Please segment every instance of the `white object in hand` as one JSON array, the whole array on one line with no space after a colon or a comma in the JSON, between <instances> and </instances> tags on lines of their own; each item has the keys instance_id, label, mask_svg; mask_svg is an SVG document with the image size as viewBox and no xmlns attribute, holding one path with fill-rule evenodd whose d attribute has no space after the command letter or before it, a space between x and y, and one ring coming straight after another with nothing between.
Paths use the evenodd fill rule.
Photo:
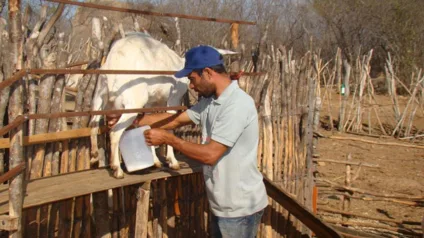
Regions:
<instances>
[{"instance_id":1,"label":"white object in hand","mask_svg":"<svg viewBox=\"0 0 424 238\"><path fill-rule=\"evenodd\" d=\"M119 147L124 162L128 172L132 172L153 166L154 162L152 151L150 147L146 144L144 135L144 131L151 128L148 126L143 126L137 128L125 131L122 136L120 140Z\"/></svg>"}]
</instances>

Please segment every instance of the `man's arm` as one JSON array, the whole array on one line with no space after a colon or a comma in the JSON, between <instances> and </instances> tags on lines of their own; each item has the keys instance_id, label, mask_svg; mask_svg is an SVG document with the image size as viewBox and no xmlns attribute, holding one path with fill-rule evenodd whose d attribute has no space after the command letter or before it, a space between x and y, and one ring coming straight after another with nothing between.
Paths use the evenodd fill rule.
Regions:
<instances>
[{"instance_id":1,"label":"man's arm","mask_svg":"<svg viewBox=\"0 0 424 238\"><path fill-rule=\"evenodd\" d=\"M149 146L156 145L167 144L178 150L185 155L204 164L215 165L217 161L221 158L226 151L227 151L228 147L216 141L212 140L207 144L197 144L185 141L177 137L172 134L160 129L154 129L150 130L146 130L144 133L146 141Z\"/></svg>"},{"instance_id":2,"label":"man's arm","mask_svg":"<svg viewBox=\"0 0 424 238\"><path fill-rule=\"evenodd\" d=\"M148 125L152 128L158 128L168 130L174 129L185 125L192 124L194 123L192 121L187 114L187 112L183 112L181 113L174 114L168 113L164 113L146 114L140 118L136 123L140 126Z\"/></svg>"},{"instance_id":3,"label":"man's arm","mask_svg":"<svg viewBox=\"0 0 424 238\"><path fill-rule=\"evenodd\" d=\"M145 115L145 114L141 115L137 117L133 124L141 126L148 125L154 128L159 128L169 130L174 129L178 127L194 123L192 121L189 117L186 112L176 114L166 113L158 113ZM111 128L119 121L120 115L111 114L113 115L106 115L108 127Z\"/></svg>"}]
</instances>

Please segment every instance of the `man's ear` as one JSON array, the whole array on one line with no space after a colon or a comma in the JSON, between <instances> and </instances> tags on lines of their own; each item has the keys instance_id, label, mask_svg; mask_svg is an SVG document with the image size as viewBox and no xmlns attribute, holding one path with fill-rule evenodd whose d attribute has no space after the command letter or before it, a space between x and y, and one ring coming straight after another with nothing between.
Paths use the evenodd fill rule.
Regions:
<instances>
[{"instance_id":1,"label":"man's ear","mask_svg":"<svg viewBox=\"0 0 424 238\"><path fill-rule=\"evenodd\" d=\"M205 72L211 76L212 76L212 74L214 71L210 68L206 67L205 69L204 67L204 74Z\"/></svg>"}]
</instances>

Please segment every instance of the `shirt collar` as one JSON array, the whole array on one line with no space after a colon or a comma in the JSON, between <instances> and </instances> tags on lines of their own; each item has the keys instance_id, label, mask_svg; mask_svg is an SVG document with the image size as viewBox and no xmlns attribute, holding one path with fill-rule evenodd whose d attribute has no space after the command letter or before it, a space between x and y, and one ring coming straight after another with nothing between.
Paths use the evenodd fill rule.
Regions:
<instances>
[{"instance_id":1,"label":"shirt collar","mask_svg":"<svg viewBox=\"0 0 424 238\"><path fill-rule=\"evenodd\" d=\"M228 85L217 99L212 98L212 100L214 103L221 104L227 100L233 92L235 89L239 88L238 82L235 80L229 85Z\"/></svg>"}]
</instances>

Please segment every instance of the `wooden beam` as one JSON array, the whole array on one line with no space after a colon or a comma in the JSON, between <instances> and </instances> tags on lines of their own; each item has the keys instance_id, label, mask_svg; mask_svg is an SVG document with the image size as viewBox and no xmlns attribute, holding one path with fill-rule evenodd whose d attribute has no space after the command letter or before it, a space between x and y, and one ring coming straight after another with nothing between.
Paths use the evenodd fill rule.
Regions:
<instances>
[{"instance_id":1,"label":"wooden beam","mask_svg":"<svg viewBox=\"0 0 424 238\"><path fill-rule=\"evenodd\" d=\"M351 216L359 217L367 219L374 220L382 222L389 222L399 224L404 224L421 226L421 221L412 221L404 220L390 219L372 216L365 215L352 212L348 212L334 209L325 207L320 207L317 209L323 212L338 214L344 215Z\"/></svg>"},{"instance_id":2,"label":"wooden beam","mask_svg":"<svg viewBox=\"0 0 424 238\"><path fill-rule=\"evenodd\" d=\"M352 228L352 229L346 227L334 225L329 225L336 230L345 237L347 238L348 237L357 238L355 237L362 238L382 238L382 236L375 235L373 234L360 231L357 230Z\"/></svg>"},{"instance_id":3,"label":"wooden beam","mask_svg":"<svg viewBox=\"0 0 424 238\"><path fill-rule=\"evenodd\" d=\"M145 108L131 109L111 110L95 111L73 112L65 112L46 114L37 114L21 115L16 118L13 122L4 127L0 129L0 136L8 133L11 129L15 128L21 124L25 121L29 119L48 119L64 117L86 116L101 115L112 115L110 114L118 115L126 113L148 113L166 111L170 110L183 111L188 108L184 106L177 106L175 107L159 107ZM87 133L86 129L82 131L66 131L55 133L49 134L43 134L37 135L30 137L24 137L23 145L28 145L40 143L44 143L63 140L67 139L78 138L78 136L85 137ZM0 139L0 148L9 148L10 144L5 140L9 140L8 139Z\"/></svg>"},{"instance_id":4,"label":"wooden beam","mask_svg":"<svg viewBox=\"0 0 424 238\"><path fill-rule=\"evenodd\" d=\"M26 162L22 162L22 163L13 168L4 174L0 176L0 184L5 183L3 182L7 181L12 178L19 174L26 168L25 163Z\"/></svg>"},{"instance_id":5,"label":"wooden beam","mask_svg":"<svg viewBox=\"0 0 424 238\"><path fill-rule=\"evenodd\" d=\"M31 114L26 116L30 119L48 119L66 117L86 116L103 115L112 115L110 114L118 115L126 113L143 113L162 112L175 110L176 111L182 111L187 109L187 107L183 106L178 106L174 107L160 107L144 108L132 109L110 110L94 111L72 112L66 112L46 114Z\"/></svg>"},{"instance_id":6,"label":"wooden beam","mask_svg":"<svg viewBox=\"0 0 424 238\"><path fill-rule=\"evenodd\" d=\"M371 190L368 190L341 185L335 182L328 180L329 179L316 178L316 181L328 183L332 189L333 188L337 190L349 191L373 196L378 197L390 198L399 199L406 199L415 201L424 200L424 196L412 196L404 194L389 194L379 193L375 191Z\"/></svg>"},{"instance_id":7,"label":"wooden beam","mask_svg":"<svg viewBox=\"0 0 424 238\"><path fill-rule=\"evenodd\" d=\"M105 168L90 170L76 172L60 175L37 179L28 182L23 206L24 209L51 203L98 192L120 187L143 183L147 181L195 173L201 171L201 165L187 160L191 164L181 163L181 169L177 171L166 168L159 169L151 168L125 175L124 179L117 179L113 177L109 168ZM4 185L0 187L0 215L9 212L8 199L8 187ZM184 157L177 155L179 161L185 161Z\"/></svg>"},{"instance_id":8,"label":"wooden beam","mask_svg":"<svg viewBox=\"0 0 424 238\"><path fill-rule=\"evenodd\" d=\"M75 5L90 8L106 10L121 12L138 14L155 16L164 17L176 17L180 18L193 20L208 21L224 23L234 23L250 25L256 25L256 22L245 21L220 18L203 17L199 16L187 15L183 14L165 13L148 11L117 7L101 5L91 3L83 2L78 2L63 0L47 0L47 1L72 5Z\"/></svg>"},{"instance_id":9,"label":"wooden beam","mask_svg":"<svg viewBox=\"0 0 424 238\"><path fill-rule=\"evenodd\" d=\"M361 142L365 143L381 145L388 146L396 146L413 148L420 149L424 149L424 146L415 145L409 144L404 144L392 142L380 142L376 141L368 140L352 137L334 136L330 136L326 138L332 139L343 140L349 140Z\"/></svg>"},{"instance_id":10,"label":"wooden beam","mask_svg":"<svg viewBox=\"0 0 424 238\"><path fill-rule=\"evenodd\" d=\"M25 116L20 115L16 117L12 122L5 126L0 129L0 137L8 133L9 133L9 131L19 126L25 121L28 119L26 116Z\"/></svg>"},{"instance_id":11,"label":"wooden beam","mask_svg":"<svg viewBox=\"0 0 424 238\"><path fill-rule=\"evenodd\" d=\"M10 139L8 138L4 138L0 139L0 149L10 148Z\"/></svg>"},{"instance_id":12,"label":"wooden beam","mask_svg":"<svg viewBox=\"0 0 424 238\"><path fill-rule=\"evenodd\" d=\"M82 61L80 62L76 62L66 65L66 68L70 68L80 66L87 65L90 63L87 61Z\"/></svg>"},{"instance_id":13,"label":"wooden beam","mask_svg":"<svg viewBox=\"0 0 424 238\"><path fill-rule=\"evenodd\" d=\"M345 164L361 166L368 167L377 168L381 167L379 165L366 163L361 162L347 161L342 161L327 159L313 159L313 161L318 163L319 162L327 162L332 163Z\"/></svg>"},{"instance_id":14,"label":"wooden beam","mask_svg":"<svg viewBox=\"0 0 424 238\"><path fill-rule=\"evenodd\" d=\"M8 79L1 82L0 83L0 90L1 90L11 85L15 82L19 80L26 75L27 72L24 70L20 70L9 78Z\"/></svg>"},{"instance_id":15,"label":"wooden beam","mask_svg":"<svg viewBox=\"0 0 424 238\"><path fill-rule=\"evenodd\" d=\"M87 137L91 136L91 128L83 128L79 129L76 129L72 130L41 134L30 136L24 136L23 141L23 146L38 144L54 142L67 140L72 139ZM10 146L9 138L3 138L1 139L0 140L0 149L3 149L11 147ZM101 127L100 128L99 135L108 131L108 128L105 126Z\"/></svg>"},{"instance_id":16,"label":"wooden beam","mask_svg":"<svg viewBox=\"0 0 424 238\"><path fill-rule=\"evenodd\" d=\"M11 231L16 231L18 228L18 218L16 217L11 217L7 215L0 215L0 230Z\"/></svg>"},{"instance_id":17,"label":"wooden beam","mask_svg":"<svg viewBox=\"0 0 424 238\"><path fill-rule=\"evenodd\" d=\"M339 234L332 228L321 220L299 203L287 193L276 184L268 179L264 175L264 181L269 198L270 197L277 202L293 215L300 221L316 234L317 237L340 238L343 237Z\"/></svg>"}]
</instances>

